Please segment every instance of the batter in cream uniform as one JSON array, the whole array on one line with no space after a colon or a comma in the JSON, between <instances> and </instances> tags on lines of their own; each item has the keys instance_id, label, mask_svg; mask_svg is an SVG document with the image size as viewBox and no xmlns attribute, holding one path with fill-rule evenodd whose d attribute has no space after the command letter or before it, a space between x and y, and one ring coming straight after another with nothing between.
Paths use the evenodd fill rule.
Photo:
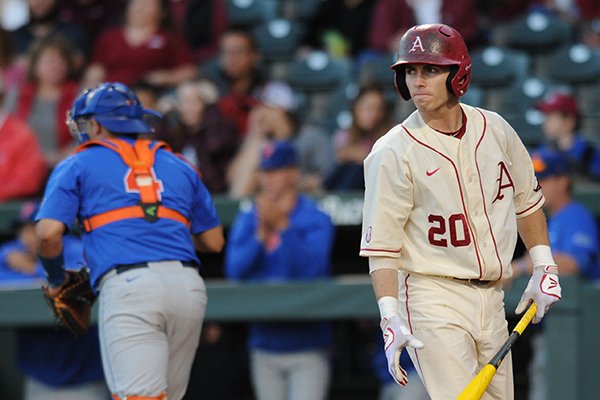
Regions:
<instances>
[{"instance_id":1,"label":"batter in cream uniform","mask_svg":"<svg viewBox=\"0 0 600 400\"><path fill-rule=\"evenodd\" d=\"M451 135L430 127L424 120L416 99L417 109L403 123L393 128L376 143L365 161L365 177L366 187L360 256L368 257L376 295L379 303L390 371L399 384L405 384L406 376L395 365L394 355L406 347L432 399L454 399L495 353L508 336L501 281L511 275L511 262L519 230L529 250L536 245L547 246L547 231L541 208L544 198L537 182L529 154L514 130L499 114L455 102L459 118L462 111L462 127ZM399 61L394 65L398 90L404 98L429 90L427 84L416 82L410 93L404 75L435 75L448 71L447 66L457 64L460 69L452 69L448 78L449 98L458 97L467 89L471 63L460 33L445 25L427 25L411 28L401 40ZM509 353L483 398L513 399L512 367ZM528 219L536 234L532 233L516 221ZM535 290L529 286L523 301L523 309ZM547 267L556 269L554 262L542 258ZM544 303L538 321L550 306ZM560 285L557 294L548 303L560 299ZM397 292L397 303L389 296Z\"/></svg>"}]
</instances>

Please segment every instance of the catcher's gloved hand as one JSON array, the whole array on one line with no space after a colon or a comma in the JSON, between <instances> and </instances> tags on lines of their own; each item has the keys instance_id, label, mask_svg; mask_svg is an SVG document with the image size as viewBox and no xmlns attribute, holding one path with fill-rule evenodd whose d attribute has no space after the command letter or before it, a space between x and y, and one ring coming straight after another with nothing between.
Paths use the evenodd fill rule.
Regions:
<instances>
[{"instance_id":1,"label":"catcher's gloved hand","mask_svg":"<svg viewBox=\"0 0 600 400\"><path fill-rule=\"evenodd\" d=\"M82 268L78 271L67 270L65 273L66 278L64 283L57 289L51 289L47 286L42 287L44 296L51 310L55 316L57 324L66 328L77 336L82 334L89 328L91 317L91 310L95 297L91 288L87 269Z\"/></svg>"},{"instance_id":2,"label":"catcher's gloved hand","mask_svg":"<svg viewBox=\"0 0 600 400\"><path fill-rule=\"evenodd\" d=\"M561 289L558 277L558 267L555 265L548 265L544 266L540 265L534 267L533 273L515 311L516 315L522 313L531 301L537 303L537 311L533 321L534 324L539 323L552 305L561 299Z\"/></svg>"},{"instance_id":3,"label":"catcher's gloved hand","mask_svg":"<svg viewBox=\"0 0 600 400\"><path fill-rule=\"evenodd\" d=\"M413 336L407 328L402 325L399 315L385 316L381 321L380 326L382 330L384 339L384 347L388 364L388 369L393 378L399 385L404 386L408 383L407 372L400 366L399 360L401 353L406 346L410 346L419 349L423 348L424 344Z\"/></svg>"}]
</instances>

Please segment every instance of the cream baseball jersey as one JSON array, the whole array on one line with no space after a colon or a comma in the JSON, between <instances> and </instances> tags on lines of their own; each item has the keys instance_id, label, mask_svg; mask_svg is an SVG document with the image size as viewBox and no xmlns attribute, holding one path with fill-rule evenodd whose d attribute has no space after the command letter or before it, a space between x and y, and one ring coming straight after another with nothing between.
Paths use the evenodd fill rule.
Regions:
<instances>
[{"instance_id":1,"label":"cream baseball jersey","mask_svg":"<svg viewBox=\"0 0 600 400\"><path fill-rule=\"evenodd\" d=\"M511 275L510 263L517 241L517 218L527 216L541 207L544 201L528 152L513 128L497 113L461 104L466 117L466 131L461 139L440 133L427 126L416 111L401 124L394 127L376 143L364 162L366 183L360 256L369 257L389 257L397 260L397 267L402 270L422 274L470 279L497 280Z\"/></svg>"}]
</instances>

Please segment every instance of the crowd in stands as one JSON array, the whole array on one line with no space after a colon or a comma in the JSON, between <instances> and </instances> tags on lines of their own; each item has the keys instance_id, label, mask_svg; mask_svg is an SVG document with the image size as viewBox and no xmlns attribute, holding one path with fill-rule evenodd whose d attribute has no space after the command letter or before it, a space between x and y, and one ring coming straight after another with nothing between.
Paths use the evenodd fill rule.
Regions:
<instances>
[{"instance_id":1,"label":"crowd in stands","mask_svg":"<svg viewBox=\"0 0 600 400\"><path fill-rule=\"evenodd\" d=\"M415 23L442 22L456 26L469 44L472 54L488 46L510 46L502 32L518 20L534 13L559 18L571 27L568 44L580 43L600 52L600 6L588 0L559 1L511 0L486 2L473 0L452 1L338 0L299 2L289 1L255 0L246 4L221 0L203 1L136 0L80 1L39 0L23 2L21 11L14 1L3 4L7 22L11 15L27 15L21 26L0 30L0 70L3 114L9 114L34 133L48 171L76 147L64 123L64 114L79 91L105 81L120 81L139 90L141 98L166 116L162 121L155 121L157 136L184 154L199 168L212 192L239 198L254 194L258 151L267 139L291 139L299 149L303 179L300 189L315 194L328 190L362 190L361 161L379 136L413 110L410 104L402 102L394 92L391 74L382 69L369 77L363 72L371 61L384 58L390 65L399 35ZM297 85L293 65L304 61L317 72L340 60L348 65L332 88ZM585 141L595 141L591 112L578 112L577 134ZM40 195L44 180L37 179L36 189L2 196L2 200ZM268 23L273 42L257 39L257 28ZM285 40L295 41L286 54L273 53L273 47ZM300 36L290 36L291 22L301 25ZM332 95L319 104L313 101L321 91ZM542 132L545 127L538 125L537 146L545 142ZM577 102L578 87L563 85L572 95ZM8 174L5 183L21 177ZM484 99L477 105L488 106ZM478 90L475 78L473 92Z\"/></svg>"},{"instance_id":2,"label":"crowd in stands","mask_svg":"<svg viewBox=\"0 0 600 400\"><path fill-rule=\"evenodd\" d=\"M157 138L165 141L198 169L211 193L237 199L255 196L265 190L260 171L266 145L273 141L291 143L297 156L297 191L315 196L330 191L361 191L364 187L362 163L375 141L415 109L396 94L390 67L399 37L414 24L442 22L453 26L463 34L472 54L489 47L511 48L508 31L530 15L558 18L570 28L566 41L549 52L577 43L600 55L600 2L593 0L323 0L319 1L259 0L240 2L221 0L29 0L21 2L0 2L0 194L0 202L40 198L50 170L77 147L64 122L65 115L75 97L82 90L106 81L120 81L132 87L145 107L160 111L165 117L151 121ZM600 88L600 67L595 82L556 82L556 88L530 108L544 116L531 143L531 152L559 152L566 158L573 180L600 181ZM540 54L523 45L517 49L532 61L526 77L536 76ZM314 74L314 85L301 84L293 73L304 62ZM479 99L465 96L464 100L480 106L503 103L486 100L485 87L479 88L474 80L471 93L485 92ZM598 92L597 110L581 106L580 93L589 96L590 86ZM230 258L229 273L233 279L254 279L243 274ZM272 42L259 40L255 32L267 23ZM380 59L385 65L373 75L364 72ZM279 53L274 50L286 40L292 41L289 52ZM252 239L252 235L243 234L237 221L238 241ZM293 22L300 26L298 38L290 35ZM21 26L12 26L7 22L25 16ZM262 362L258 351L253 362L260 368ZM332 65L343 65L340 70L328 70ZM249 19L254 8L260 17ZM511 85L507 77L505 89Z\"/></svg>"}]
</instances>

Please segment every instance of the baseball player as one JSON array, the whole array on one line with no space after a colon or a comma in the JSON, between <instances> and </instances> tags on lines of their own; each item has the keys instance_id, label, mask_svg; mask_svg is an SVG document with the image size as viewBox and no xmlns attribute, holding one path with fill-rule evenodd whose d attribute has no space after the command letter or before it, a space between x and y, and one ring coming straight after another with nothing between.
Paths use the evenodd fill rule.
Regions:
<instances>
[{"instance_id":1,"label":"baseball player","mask_svg":"<svg viewBox=\"0 0 600 400\"><path fill-rule=\"evenodd\" d=\"M77 219L83 231L83 242L92 285L99 295L99 333L104 372L114 400L122 399L135 400L181 399L185 393L198 342L207 301L205 285L198 272L199 262L196 251L219 252L224 244L223 232L213 203L195 168L170 151L165 143L144 139L142 135L153 131L143 118L151 111L143 109L134 93L125 85L118 83L105 83L84 92L74 101L67 120L72 133L81 144L76 152L57 166L49 179L38 216L36 231L39 257L46 271L51 293L56 293L65 282L62 235Z\"/></svg>"},{"instance_id":2,"label":"baseball player","mask_svg":"<svg viewBox=\"0 0 600 400\"><path fill-rule=\"evenodd\" d=\"M389 369L397 384L406 385L406 374L398 363L400 353L406 347L431 399L454 399L495 353L508 336L503 299L502 280L511 275L511 261L519 232L533 261L534 271L516 311L520 314L532 300L539 306L534 322L539 322L548 310L561 296L557 267L550 250L545 218L541 208L544 198L535 177L531 159L516 132L499 114L458 103L468 88L471 72L471 62L464 40L456 30L444 24L417 25L406 32L400 42L397 62L393 66L397 90L405 100L412 99L417 109L404 122L394 127L376 143L364 163L366 187L360 255L368 257L372 282L379 307ZM485 398L506 400L514 398L510 354L490 385Z\"/></svg>"}]
</instances>

